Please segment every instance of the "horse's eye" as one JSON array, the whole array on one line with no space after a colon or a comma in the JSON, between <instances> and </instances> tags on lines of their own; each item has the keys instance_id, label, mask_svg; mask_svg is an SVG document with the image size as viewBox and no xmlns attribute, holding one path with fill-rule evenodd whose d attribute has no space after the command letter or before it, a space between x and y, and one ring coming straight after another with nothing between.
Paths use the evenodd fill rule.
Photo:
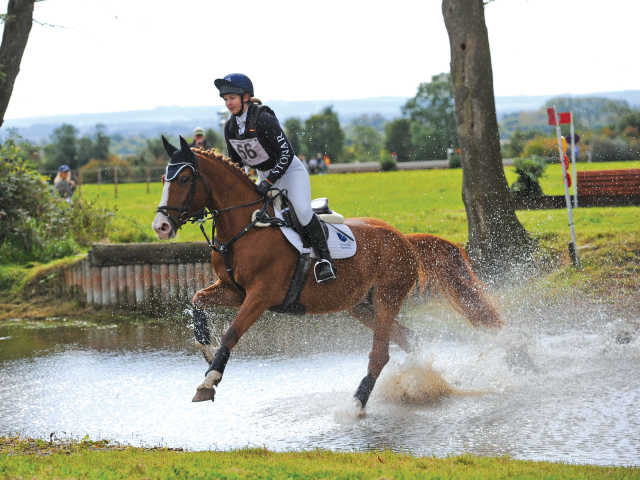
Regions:
<instances>
[{"instance_id":1,"label":"horse's eye","mask_svg":"<svg viewBox=\"0 0 640 480\"><path fill-rule=\"evenodd\" d=\"M189 181L189 177L187 176L184 176L180 177L179 181L181 184L185 184Z\"/></svg>"}]
</instances>

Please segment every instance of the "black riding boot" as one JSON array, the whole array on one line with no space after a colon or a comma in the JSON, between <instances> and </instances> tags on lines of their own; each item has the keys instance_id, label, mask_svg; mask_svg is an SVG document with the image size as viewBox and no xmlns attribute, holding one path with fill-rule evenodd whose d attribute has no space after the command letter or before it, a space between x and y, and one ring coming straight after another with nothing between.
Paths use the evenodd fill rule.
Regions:
<instances>
[{"instance_id":1,"label":"black riding boot","mask_svg":"<svg viewBox=\"0 0 640 480\"><path fill-rule=\"evenodd\" d=\"M326 239L321 223L315 214L309 224L303 227L304 234L310 242L315 250L319 258L316 263L314 269L315 278L317 283L322 283L329 280L335 279L336 277Z\"/></svg>"}]
</instances>

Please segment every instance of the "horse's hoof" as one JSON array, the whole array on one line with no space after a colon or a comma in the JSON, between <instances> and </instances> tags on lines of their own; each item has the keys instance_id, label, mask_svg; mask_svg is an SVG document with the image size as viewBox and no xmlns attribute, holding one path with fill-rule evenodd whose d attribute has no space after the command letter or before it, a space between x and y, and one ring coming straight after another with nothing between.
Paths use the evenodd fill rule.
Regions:
<instances>
[{"instance_id":1,"label":"horse's hoof","mask_svg":"<svg viewBox=\"0 0 640 480\"><path fill-rule=\"evenodd\" d=\"M214 401L215 392L215 388L199 388L193 398L191 402L200 402L209 400Z\"/></svg>"},{"instance_id":2,"label":"horse's hoof","mask_svg":"<svg viewBox=\"0 0 640 480\"><path fill-rule=\"evenodd\" d=\"M353 412L356 418L363 418L366 416L366 412L364 407L363 407L362 403L359 399L354 397L353 400Z\"/></svg>"}]
</instances>

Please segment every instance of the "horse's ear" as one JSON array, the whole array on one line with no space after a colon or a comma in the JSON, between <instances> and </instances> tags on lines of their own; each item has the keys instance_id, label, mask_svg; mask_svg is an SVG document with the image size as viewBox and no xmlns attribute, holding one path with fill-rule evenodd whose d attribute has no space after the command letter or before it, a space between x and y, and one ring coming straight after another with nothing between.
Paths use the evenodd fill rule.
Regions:
<instances>
[{"instance_id":1,"label":"horse's ear","mask_svg":"<svg viewBox=\"0 0 640 480\"><path fill-rule=\"evenodd\" d=\"M164 136L163 135L161 136L164 147L169 156L170 158L174 152L177 151L177 148L170 144Z\"/></svg>"},{"instance_id":2,"label":"horse's ear","mask_svg":"<svg viewBox=\"0 0 640 480\"><path fill-rule=\"evenodd\" d=\"M180 142L180 146L182 151L185 152L190 152L190 147L186 140L181 136L179 136Z\"/></svg>"}]
</instances>

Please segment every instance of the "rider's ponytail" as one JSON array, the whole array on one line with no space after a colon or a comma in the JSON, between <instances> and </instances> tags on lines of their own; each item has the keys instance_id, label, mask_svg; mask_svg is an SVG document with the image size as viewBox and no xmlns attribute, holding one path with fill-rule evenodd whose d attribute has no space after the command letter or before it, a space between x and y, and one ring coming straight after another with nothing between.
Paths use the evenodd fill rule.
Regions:
<instances>
[{"instance_id":1,"label":"rider's ponytail","mask_svg":"<svg viewBox=\"0 0 640 480\"><path fill-rule=\"evenodd\" d=\"M255 97L251 97L249 101L251 103L258 105L262 105L262 101L259 98Z\"/></svg>"}]
</instances>

